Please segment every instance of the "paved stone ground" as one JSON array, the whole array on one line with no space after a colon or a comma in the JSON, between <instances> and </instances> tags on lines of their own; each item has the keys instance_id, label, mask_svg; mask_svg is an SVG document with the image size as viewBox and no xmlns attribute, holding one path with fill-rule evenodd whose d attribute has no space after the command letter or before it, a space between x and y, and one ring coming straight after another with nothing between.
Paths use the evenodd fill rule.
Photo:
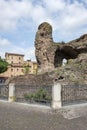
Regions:
<instances>
[{"instance_id":1,"label":"paved stone ground","mask_svg":"<svg viewBox=\"0 0 87 130\"><path fill-rule=\"evenodd\" d=\"M15 103L1 102L0 100L0 130L87 130L87 105L78 107L66 107L62 109L54 111L49 108L44 108L46 107L40 108L42 107L34 107L26 105L19 104Z\"/></svg>"}]
</instances>

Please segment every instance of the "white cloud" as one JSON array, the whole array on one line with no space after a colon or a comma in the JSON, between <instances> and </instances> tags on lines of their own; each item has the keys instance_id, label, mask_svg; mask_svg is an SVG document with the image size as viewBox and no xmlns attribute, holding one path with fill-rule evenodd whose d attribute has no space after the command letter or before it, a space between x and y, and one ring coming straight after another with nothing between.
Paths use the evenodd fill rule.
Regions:
<instances>
[{"instance_id":1,"label":"white cloud","mask_svg":"<svg viewBox=\"0 0 87 130\"><path fill-rule=\"evenodd\" d=\"M67 24L67 28L72 29L72 30L81 26L84 24L86 24L87 18L87 9L85 9L83 5L76 2L74 4L68 5L67 10L66 10L64 14L63 12L64 20L63 25L65 28Z\"/></svg>"},{"instance_id":2,"label":"white cloud","mask_svg":"<svg viewBox=\"0 0 87 130\"><path fill-rule=\"evenodd\" d=\"M37 18L39 22L40 20L40 22L44 20L46 18L47 19L46 17L46 13L44 9L40 6L39 5L35 7L32 12L32 18L35 22L35 19L37 23Z\"/></svg>"},{"instance_id":3,"label":"white cloud","mask_svg":"<svg viewBox=\"0 0 87 130\"><path fill-rule=\"evenodd\" d=\"M27 49L23 51L26 51L25 55L26 53L25 57L26 61L28 59L34 60L32 61L36 61L35 54L35 48L34 47L30 47Z\"/></svg>"},{"instance_id":4,"label":"white cloud","mask_svg":"<svg viewBox=\"0 0 87 130\"><path fill-rule=\"evenodd\" d=\"M5 56L6 51L7 52L12 53L24 54L26 56L24 57L26 61L28 59L35 60L35 52L33 51L35 51L34 47L28 47L30 48L25 47L21 47L10 42L8 39L4 38L0 38L0 55L3 59ZM26 42L25 43L26 45Z\"/></svg>"},{"instance_id":5,"label":"white cloud","mask_svg":"<svg viewBox=\"0 0 87 130\"><path fill-rule=\"evenodd\" d=\"M10 54L11 52L20 54L24 54L26 56L24 57L26 61L28 59L35 60L35 54L34 50L35 52L34 47L25 48L13 45L11 45L11 48L13 49L9 50Z\"/></svg>"},{"instance_id":6,"label":"white cloud","mask_svg":"<svg viewBox=\"0 0 87 130\"><path fill-rule=\"evenodd\" d=\"M66 38L68 39L73 36L73 37L84 33L87 33L86 29L87 27L87 8L86 6L87 0L73 0L71 3L71 0L49 0L51 1L46 0L42 0L39 2L38 0L33 3L34 0L0 0L0 31L2 34L2 30L4 32L14 31L14 29L19 29L18 27L23 28L21 27L31 29L31 26L37 26L42 22L46 21L50 23L53 27L55 33L56 31L56 38L58 35L58 40L60 36L61 38L59 39L65 40L62 38ZM12 43L8 39L2 38L0 38L0 47L1 45L0 52L1 57L3 54L4 53L8 51L9 52L20 53L25 54L25 58L27 59L28 58L35 59L34 52L34 46L33 48L31 44L31 47L27 48L28 47L23 47L24 45L22 41L21 48L18 44L18 46ZM34 28L30 31L33 32ZM29 41L31 38L31 37L29 37ZM22 26L21 24L22 22ZM32 34L30 35L32 36ZM31 42L30 40L29 42Z\"/></svg>"},{"instance_id":7,"label":"white cloud","mask_svg":"<svg viewBox=\"0 0 87 130\"><path fill-rule=\"evenodd\" d=\"M2 47L3 45L3 47L7 46L11 44L10 41L4 38L0 38L0 46Z\"/></svg>"},{"instance_id":8,"label":"white cloud","mask_svg":"<svg viewBox=\"0 0 87 130\"><path fill-rule=\"evenodd\" d=\"M50 2L47 0L43 0L40 2L35 3L33 4L32 0L31 1L27 0L20 0L22 1L12 0L7 1L5 0L0 0L0 30L6 30L10 31L16 28L17 28L18 24L20 24L20 19L23 23L23 21L28 21L24 23L30 23L31 20L33 24L37 25L41 23L42 22L46 21L53 25L55 31L56 30L57 30L61 32L60 30L65 30L65 33L68 29L68 34L70 30L70 33L75 30L79 28L77 27L81 27L87 23L87 8L85 8L84 4L81 2L74 0L73 0L72 4L70 0L50 0Z\"/></svg>"},{"instance_id":9,"label":"white cloud","mask_svg":"<svg viewBox=\"0 0 87 130\"><path fill-rule=\"evenodd\" d=\"M17 24L21 17L22 18L26 18L29 14L30 13L31 15L32 5L28 0L23 1L25 0L19 1L14 0L10 1L12 0L7 1L3 0L0 0L0 30L9 30L10 29L11 30L16 28L17 26Z\"/></svg>"},{"instance_id":10,"label":"white cloud","mask_svg":"<svg viewBox=\"0 0 87 130\"><path fill-rule=\"evenodd\" d=\"M64 0L50 0L50 2L47 0L43 0L44 4L48 10L52 12L56 12L64 9L66 4Z\"/></svg>"},{"instance_id":11,"label":"white cloud","mask_svg":"<svg viewBox=\"0 0 87 130\"><path fill-rule=\"evenodd\" d=\"M56 14L54 17L52 15L51 18L53 17L54 21L53 24L54 22L54 31L56 31L63 37L68 35L68 40L70 36L71 38L73 34L73 36L77 35L78 32L78 35L81 35L85 33L86 32L87 34L87 31L85 31L85 27L83 26L86 26L87 28L87 21L86 23L87 19L87 8L85 8L84 4L77 1L73 1L73 3L67 2L66 1L66 6L60 11L58 15Z\"/></svg>"}]
</instances>

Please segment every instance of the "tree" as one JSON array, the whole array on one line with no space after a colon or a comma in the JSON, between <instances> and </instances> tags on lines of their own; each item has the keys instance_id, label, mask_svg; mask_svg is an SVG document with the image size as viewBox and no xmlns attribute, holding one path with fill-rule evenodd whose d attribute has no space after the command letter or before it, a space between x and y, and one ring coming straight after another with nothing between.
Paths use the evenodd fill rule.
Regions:
<instances>
[{"instance_id":1,"label":"tree","mask_svg":"<svg viewBox=\"0 0 87 130\"><path fill-rule=\"evenodd\" d=\"M29 70L29 65L25 65L24 68L24 74L29 74L30 68Z\"/></svg>"},{"instance_id":2,"label":"tree","mask_svg":"<svg viewBox=\"0 0 87 130\"><path fill-rule=\"evenodd\" d=\"M8 64L5 60L0 57L0 73L1 73L5 72L8 68Z\"/></svg>"}]
</instances>

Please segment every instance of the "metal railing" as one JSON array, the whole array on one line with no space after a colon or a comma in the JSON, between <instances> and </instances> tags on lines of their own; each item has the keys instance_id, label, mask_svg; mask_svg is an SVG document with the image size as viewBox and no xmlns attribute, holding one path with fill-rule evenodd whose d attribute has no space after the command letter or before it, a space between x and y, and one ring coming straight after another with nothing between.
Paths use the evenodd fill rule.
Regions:
<instances>
[{"instance_id":1,"label":"metal railing","mask_svg":"<svg viewBox=\"0 0 87 130\"><path fill-rule=\"evenodd\" d=\"M82 103L87 102L87 85L65 85L63 86L62 87L62 103L63 105L68 104L78 103Z\"/></svg>"},{"instance_id":2,"label":"metal railing","mask_svg":"<svg viewBox=\"0 0 87 130\"><path fill-rule=\"evenodd\" d=\"M50 105L51 104L52 96L52 86L37 86L23 85L16 85L15 88L15 93L16 101L19 102L32 103L37 104L41 104Z\"/></svg>"},{"instance_id":3,"label":"metal railing","mask_svg":"<svg viewBox=\"0 0 87 130\"><path fill-rule=\"evenodd\" d=\"M4 84L0 84L0 99L8 100L8 94L9 96L8 92L9 94L8 85Z\"/></svg>"},{"instance_id":4,"label":"metal railing","mask_svg":"<svg viewBox=\"0 0 87 130\"><path fill-rule=\"evenodd\" d=\"M8 99L9 102L13 102L15 101L25 103L41 104L52 106L54 109L59 108L63 107L61 106L63 105L67 105L81 103L87 102L87 85L63 85L62 87L62 85L58 83L54 83L52 87L52 85L43 86L45 85L41 86L31 85L17 85L13 83L8 84L10 85L0 84L0 99Z\"/></svg>"}]
</instances>

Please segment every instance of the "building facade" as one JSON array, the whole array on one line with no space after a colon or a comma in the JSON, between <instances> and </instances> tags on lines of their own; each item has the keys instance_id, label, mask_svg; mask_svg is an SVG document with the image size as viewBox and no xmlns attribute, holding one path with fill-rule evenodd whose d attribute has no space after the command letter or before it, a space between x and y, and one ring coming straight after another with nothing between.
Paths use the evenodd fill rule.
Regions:
<instances>
[{"instance_id":1,"label":"building facade","mask_svg":"<svg viewBox=\"0 0 87 130\"><path fill-rule=\"evenodd\" d=\"M24 55L20 54L10 53L5 53L5 58L8 63L9 64L8 69L7 71L1 74L0 73L0 77L12 77L21 75L30 74L37 74L37 63L30 60L24 61Z\"/></svg>"}]
</instances>

